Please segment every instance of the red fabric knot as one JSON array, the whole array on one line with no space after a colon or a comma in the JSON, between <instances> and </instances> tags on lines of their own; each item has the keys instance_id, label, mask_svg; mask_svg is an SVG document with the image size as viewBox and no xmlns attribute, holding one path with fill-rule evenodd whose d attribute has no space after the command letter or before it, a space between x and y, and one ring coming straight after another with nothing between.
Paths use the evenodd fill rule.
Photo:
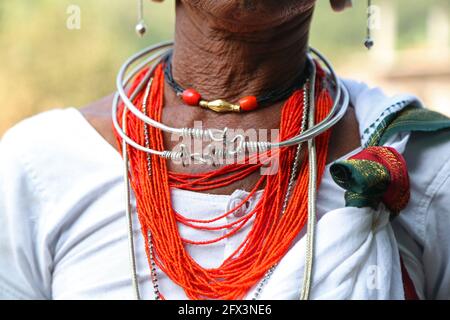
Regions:
<instances>
[{"instance_id":1,"label":"red fabric knot","mask_svg":"<svg viewBox=\"0 0 450 320\"><path fill-rule=\"evenodd\" d=\"M387 189L382 198L382 201L391 212L396 215L407 206L410 198L410 185L409 176L405 159L397 150L391 147L381 146L373 146L365 149L361 152L351 157L350 159L367 160L376 162L384 166L389 171L391 180Z\"/></svg>"}]
</instances>

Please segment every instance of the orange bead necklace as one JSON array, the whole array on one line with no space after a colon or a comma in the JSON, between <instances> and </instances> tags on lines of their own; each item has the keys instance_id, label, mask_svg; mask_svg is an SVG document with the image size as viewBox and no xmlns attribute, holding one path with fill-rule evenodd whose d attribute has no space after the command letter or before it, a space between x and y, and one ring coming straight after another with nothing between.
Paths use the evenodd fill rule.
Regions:
<instances>
[{"instance_id":1,"label":"orange bead necklace","mask_svg":"<svg viewBox=\"0 0 450 320\"><path fill-rule=\"evenodd\" d=\"M298 155L296 146L266 152L279 157L279 168L275 174L261 177L247 198L252 197L258 189L264 186L264 191L257 205L248 215L230 224L218 227L229 231L222 237L203 242L189 241L181 237L178 228L179 222L194 228L212 230L208 224L219 219L207 220L192 220L184 218L172 208L170 188L200 191L209 190L229 185L234 182L243 179L260 168L264 164L231 164L212 171L200 174L182 174L168 171L166 159L128 147L131 186L136 196L138 216L144 238L151 245L145 247L154 282L155 264L175 283L183 288L189 299L242 299L284 256L307 221L308 199L309 163L303 160L299 167L296 181L290 186L293 165ZM250 217L254 217L253 226L242 244L218 268L206 269L200 266L186 251L185 244L206 245L231 236L246 224ZM285 140L299 134L304 116L305 94L305 89L295 91L283 105L280 126L280 140ZM156 150L164 150L163 138L161 130L148 126L129 112L125 114L127 132L132 139L140 144L146 144ZM163 109L164 76L163 65L159 65L153 75L153 79L146 106L142 111L155 120L160 121ZM315 122L319 122L327 116L333 104L329 91L324 86L325 74L318 71L316 82L316 103ZM315 139L317 151L318 187L325 167L330 132L326 131ZM142 105L144 98L143 91L133 101L135 105ZM122 120L124 109L123 104L118 111L118 121L123 125ZM148 71L144 71L136 78L134 87L144 75ZM243 205L244 201L241 205L221 216L226 216ZM289 202L283 201L290 192ZM164 298L163 294L158 290L159 297Z\"/></svg>"}]
</instances>

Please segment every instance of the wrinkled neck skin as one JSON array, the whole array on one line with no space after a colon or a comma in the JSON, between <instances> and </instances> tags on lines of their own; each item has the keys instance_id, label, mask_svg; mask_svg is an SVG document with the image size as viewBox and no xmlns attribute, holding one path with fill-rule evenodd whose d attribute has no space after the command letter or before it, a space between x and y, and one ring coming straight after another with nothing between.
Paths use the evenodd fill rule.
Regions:
<instances>
[{"instance_id":1,"label":"wrinkled neck skin","mask_svg":"<svg viewBox=\"0 0 450 320\"><path fill-rule=\"evenodd\" d=\"M175 43L173 57L173 73L175 80L185 88L194 88L206 99L224 99L234 102L247 95L253 95L258 96L268 91L291 85L298 76L304 70L310 25L313 13L314 7L310 6L294 16L267 23L260 22L253 24L247 24L215 17L211 13L177 0L176 16Z\"/></svg>"}]
</instances>

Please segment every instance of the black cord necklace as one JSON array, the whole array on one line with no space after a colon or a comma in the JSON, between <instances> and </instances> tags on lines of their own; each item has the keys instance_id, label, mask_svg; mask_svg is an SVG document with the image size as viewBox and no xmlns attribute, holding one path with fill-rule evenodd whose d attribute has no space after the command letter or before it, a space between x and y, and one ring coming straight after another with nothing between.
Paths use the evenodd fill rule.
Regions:
<instances>
[{"instance_id":1,"label":"black cord necklace","mask_svg":"<svg viewBox=\"0 0 450 320\"><path fill-rule=\"evenodd\" d=\"M175 92L187 105L194 106L198 106L218 112L240 112L251 111L261 107L267 106L286 99L290 97L294 91L301 89L304 85L310 73L310 65L308 64L304 71L297 76L290 86L283 88L278 88L267 92L257 97L253 96L248 96L240 99L236 105L223 100L222 99L210 101L203 100L200 94L195 90L191 88L185 89L174 79L172 71L172 53L169 53L164 60L165 64L164 72L166 81Z\"/></svg>"}]
</instances>

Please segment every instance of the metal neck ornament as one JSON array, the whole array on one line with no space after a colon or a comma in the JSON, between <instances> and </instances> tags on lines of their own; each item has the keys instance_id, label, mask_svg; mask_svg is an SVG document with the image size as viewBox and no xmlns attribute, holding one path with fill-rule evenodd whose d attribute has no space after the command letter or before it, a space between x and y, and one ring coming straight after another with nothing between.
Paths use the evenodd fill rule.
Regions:
<instances>
[{"instance_id":1,"label":"metal neck ornament","mask_svg":"<svg viewBox=\"0 0 450 320\"><path fill-rule=\"evenodd\" d=\"M297 145L317 137L335 125L344 116L349 105L349 93L326 58L315 49L310 48L308 55L308 62L311 66L316 63L312 57L313 53L321 61L329 74L331 83L335 89L335 100L329 113L322 121L309 128L305 131L289 139L276 142L258 141L246 141L241 137L231 137L227 135L228 128L220 129L174 128L157 121L146 115L131 102L150 80L157 66L165 60L167 55L171 53L172 42L166 42L147 48L128 59L119 72L116 80L117 92L114 98L112 109L112 120L117 134L131 146L136 149L144 152L160 156L167 159L171 159L188 163L193 160L208 164L211 160L219 157L234 158L236 154L247 152L251 154ZM120 99L122 100L126 109L133 113L138 119L151 126L164 132L187 138L202 139L206 141L221 142L230 145L238 144L236 148L230 148L225 154L217 153L213 144L205 150L210 154L192 154L185 148L179 151L169 150L155 150L137 143L126 134L118 123L117 114ZM129 97L125 88L135 76L150 63L149 71ZM150 55L130 71L128 69L146 55Z\"/></svg>"}]
</instances>

